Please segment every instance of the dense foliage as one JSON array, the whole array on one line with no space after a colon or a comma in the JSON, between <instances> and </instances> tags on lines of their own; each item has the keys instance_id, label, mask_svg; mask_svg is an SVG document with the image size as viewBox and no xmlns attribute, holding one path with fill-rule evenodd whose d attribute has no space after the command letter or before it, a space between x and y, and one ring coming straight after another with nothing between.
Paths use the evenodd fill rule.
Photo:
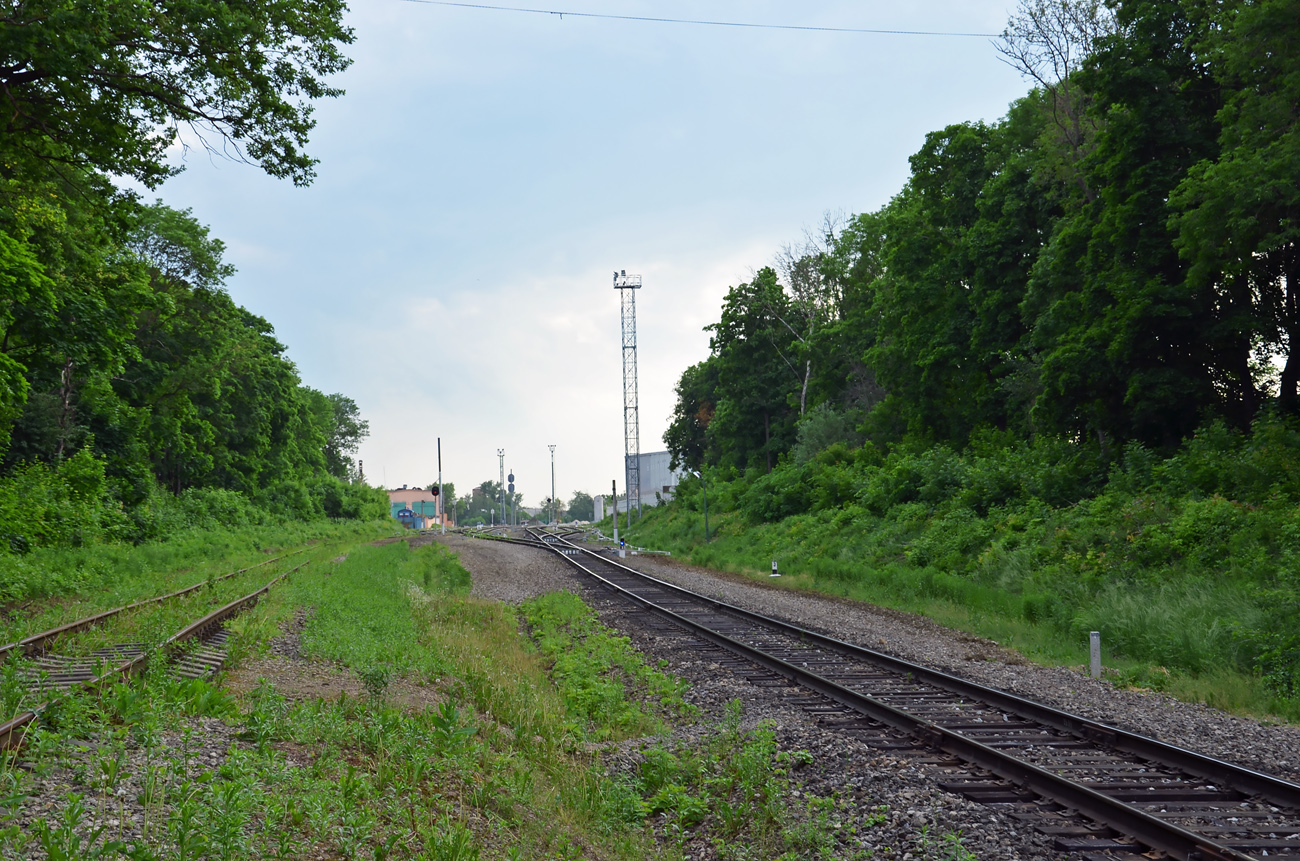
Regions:
<instances>
[{"instance_id":1,"label":"dense foliage","mask_svg":"<svg viewBox=\"0 0 1300 861\"><path fill-rule=\"evenodd\" d=\"M667 443L682 464L769 468L796 445L798 428L819 408L847 416L839 441L887 444L911 438L963 448L982 427L1009 431L1022 440L1046 434L1097 445L1110 460L1131 440L1170 452L1207 420L1219 418L1244 431L1266 405L1294 415L1300 409L1297 292L1300 288L1300 65L1294 4L1278 0L1236 0L1211 6L1188 0L1127 0L1063 82L1035 88L995 124L960 123L930 134L911 160L912 175L903 190L880 210L837 221L730 291L712 333L710 357L683 374Z\"/></svg>"},{"instance_id":2,"label":"dense foliage","mask_svg":"<svg viewBox=\"0 0 1300 861\"><path fill-rule=\"evenodd\" d=\"M760 570L772 554L785 555L829 589L873 580L887 593L939 596L973 606L983 601L1072 637L1100 626L1118 652L1194 672L1225 666L1261 671L1278 694L1300 695L1298 609L1300 418L1300 24L1293 4L1276 0L1131 0L1108 7L1085 0L1054 4L1025 0L1006 37L1005 52L1038 82L998 123L960 123L928 135L902 191L878 211L836 220L727 293L708 357L682 374L666 441L679 467L703 468L723 544ZM703 538L698 523L682 515L703 506L699 483L690 479L675 514L658 514L637 540L671 547ZM1053 30L1046 14L1059 7L1089 25Z\"/></svg>"},{"instance_id":3,"label":"dense foliage","mask_svg":"<svg viewBox=\"0 0 1300 861\"><path fill-rule=\"evenodd\" d=\"M340 23L343 3L170 4L166 14L138 1L64 4L22 0L0 12L0 337L0 554L48 545L155 538L177 525L173 514L187 509L164 498L202 500L216 512L231 508L217 490L238 493L232 512L254 505L291 518L376 516L384 511L382 495L353 482L351 455L368 430L351 398L306 389L267 322L235 304L222 287L234 269L222 261L224 247L188 212L143 203L114 184L113 176L129 176L154 186L176 170L163 157L185 129L261 165L268 173L307 182L314 162L300 150L312 125L309 100L338 94L322 78L347 66L339 50L352 36Z\"/></svg>"}]
</instances>

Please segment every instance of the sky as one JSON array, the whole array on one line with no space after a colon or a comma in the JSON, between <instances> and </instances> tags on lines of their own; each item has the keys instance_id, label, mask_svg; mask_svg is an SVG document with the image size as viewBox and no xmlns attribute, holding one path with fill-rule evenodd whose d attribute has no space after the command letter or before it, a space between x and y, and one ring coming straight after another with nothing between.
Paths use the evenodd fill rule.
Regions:
<instances>
[{"instance_id":1,"label":"sky","mask_svg":"<svg viewBox=\"0 0 1300 861\"><path fill-rule=\"evenodd\" d=\"M623 439L619 298L611 283L615 269L643 276L637 302L641 452L662 450L680 372L708 356L706 325L716 320L728 287L746 280L830 214L876 210L900 190L926 133L961 121L997 121L1028 86L998 55L990 38L819 32L640 22L449 7L402 0L354 0L348 21L355 31L351 68L334 80L347 94L319 104L309 153L320 159L314 184L304 189L194 147L178 154L186 169L156 195L209 225L239 272L226 283L234 300L271 321L306 385L354 398L371 430L359 453L368 482L391 488L437 481L436 439L442 439L442 476L462 493L497 474L499 448L529 506L551 495L551 443L558 496L622 489ZM1002 32L1011 0L803 0L546 0L539 8L611 14L844 28Z\"/></svg>"}]
</instances>

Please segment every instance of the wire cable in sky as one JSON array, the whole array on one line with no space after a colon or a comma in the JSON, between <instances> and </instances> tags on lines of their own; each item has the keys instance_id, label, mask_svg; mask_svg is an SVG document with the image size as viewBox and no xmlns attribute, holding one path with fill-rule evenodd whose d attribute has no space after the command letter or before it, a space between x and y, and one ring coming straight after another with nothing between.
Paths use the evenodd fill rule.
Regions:
<instances>
[{"instance_id":1,"label":"wire cable in sky","mask_svg":"<svg viewBox=\"0 0 1300 861\"><path fill-rule=\"evenodd\" d=\"M411 3L484 10L519 12L557 16L562 19L566 16L627 21L761 29L888 35L931 36L997 38L1002 34L991 33L955 32L876 29L755 23L751 22L720 21L638 16L566 11L457 2L449 0L402 0Z\"/></svg>"}]
</instances>

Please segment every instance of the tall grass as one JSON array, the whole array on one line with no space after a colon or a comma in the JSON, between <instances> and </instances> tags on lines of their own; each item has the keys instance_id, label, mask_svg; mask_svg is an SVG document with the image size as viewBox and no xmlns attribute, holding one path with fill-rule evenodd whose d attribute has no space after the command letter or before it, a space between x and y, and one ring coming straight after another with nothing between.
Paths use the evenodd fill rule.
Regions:
<instances>
[{"instance_id":1,"label":"tall grass","mask_svg":"<svg viewBox=\"0 0 1300 861\"><path fill-rule=\"evenodd\" d=\"M1095 448L1048 440L1026 443L987 438L964 452L903 445L888 452L834 446L804 464L783 463L770 474L714 471L708 489L713 540L705 544L700 481L684 481L674 504L648 512L627 534L633 543L672 551L700 565L761 576L777 558L785 587L813 589L919 612L1005 642L1047 661L1083 664L1090 630L1101 631L1108 661L1133 678L1206 700L1206 679L1229 680L1230 700L1243 709L1300 716L1300 444L1300 432L1288 422L1265 417L1248 436L1212 424L1179 451L1165 457L1133 445L1108 462Z\"/></svg>"},{"instance_id":2,"label":"tall grass","mask_svg":"<svg viewBox=\"0 0 1300 861\"><path fill-rule=\"evenodd\" d=\"M174 535L170 540L140 544L94 544L86 546L42 548L21 556L0 554L0 604L6 611L0 618L0 640L7 643L102 610L180 589L306 546L367 539L392 532L393 527L384 521L320 521L291 521L235 528L193 529Z\"/></svg>"}]
</instances>

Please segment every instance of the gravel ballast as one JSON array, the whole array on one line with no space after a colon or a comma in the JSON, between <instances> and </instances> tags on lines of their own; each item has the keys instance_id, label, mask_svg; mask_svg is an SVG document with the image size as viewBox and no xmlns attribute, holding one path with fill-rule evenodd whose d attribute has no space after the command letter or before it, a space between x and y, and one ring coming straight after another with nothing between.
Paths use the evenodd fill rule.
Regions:
<instances>
[{"instance_id":1,"label":"gravel ballast","mask_svg":"<svg viewBox=\"0 0 1300 861\"><path fill-rule=\"evenodd\" d=\"M669 660L669 669L692 683L694 702L715 716L727 700L740 697L750 718L775 720L782 745L791 750L806 749L814 753L814 764L802 775L807 791L859 798L863 812L885 805L889 821L865 830L878 854L884 845L922 857L931 854L925 841L947 831L962 833L965 845L981 858L1049 858L1064 857L1022 822L933 787L934 771L909 754L876 750L819 726L815 718L767 689L755 686L715 663L698 658L698 642L643 623L643 615L622 601L580 579L562 560L531 548L457 537L448 541L474 576L475 593L513 602L560 587L579 591L599 611L604 622L625 632L650 658ZM923 617L851 601L784 589L739 575L714 572L662 556L632 556L623 561L636 570L729 603L1132 731L1295 781L1300 779L1300 727L1267 724L1151 691L1119 688L1107 680L1094 680L1077 668L1037 666L992 641L942 627ZM924 826L930 837L918 837L916 829Z\"/></svg>"},{"instance_id":2,"label":"gravel ballast","mask_svg":"<svg viewBox=\"0 0 1300 861\"><path fill-rule=\"evenodd\" d=\"M841 838L843 848L869 852L872 858L916 859L950 857L953 836L978 859L1057 859L1069 857L1053 849L1050 840L1002 812L937 788L933 768L914 752L879 749L820 725L815 716L789 700L798 689L756 686L717 662L697 639L658 624L647 614L579 576L557 557L533 548L448 535L438 539L458 554L474 579L473 594L515 602L559 588L579 592L605 623L621 632L652 661L667 661L667 670L691 683L686 700L700 708L704 717L695 725L677 729L672 741L688 743L717 727L730 701L742 701L746 728L767 720L773 727L782 750L810 752L812 763L792 772L796 794L787 801L790 809L799 810L808 794L842 800L839 833L855 835ZM686 857L701 858L719 857L706 840L692 843ZM645 556L628 561L652 574ZM616 757L610 768L633 767L635 751L631 763Z\"/></svg>"},{"instance_id":3,"label":"gravel ballast","mask_svg":"<svg viewBox=\"0 0 1300 861\"><path fill-rule=\"evenodd\" d=\"M1118 688L1106 680L1095 680L1075 668L1037 666L988 640L951 630L922 617L860 603L780 589L743 580L737 575L722 575L662 557L641 556L627 560L633 568L681 586L755 612L775 617L857 644L938 669L1133 732L1293 780L1300 779L1300 728L1289 725L1266 725L1199 704L1186 703L1156 692Z\"/></svg>"}]
</instances>

